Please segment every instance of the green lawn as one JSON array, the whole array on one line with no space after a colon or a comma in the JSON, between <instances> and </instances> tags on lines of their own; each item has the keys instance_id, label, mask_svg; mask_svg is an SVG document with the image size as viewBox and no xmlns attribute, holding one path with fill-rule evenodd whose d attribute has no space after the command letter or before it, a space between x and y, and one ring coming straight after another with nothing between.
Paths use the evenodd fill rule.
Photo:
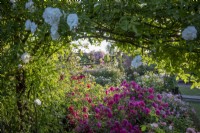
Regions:
<instances>
[{"instance_id":1,"label":"green lawn","mask_svg":"<svg viewBox=\"0 0 200 133\"><path fill-rule=\"evenodd\" d=\"M200 89L194 88L195 89L191 89L189 86L181 85L180 84L179 89L182 95L194 95L192 96L196 95L194 96L200 96ZM193 107L194 107L195 110L199 119L200 119L200 102L189 102L189 104Z\"/></svg>"},{"instance_id":2,"label":"green lawn","mask_svg":"<svg viewBox=\"0 0 200 133\"><path fill-rule=\"evenodd\" d=\"M180 84L179 89L181 92L181 94L188 95L193 95L200 96L200 89L194 88L192 89L188 86L181 85Z\"/></svg>"}]
</instances>

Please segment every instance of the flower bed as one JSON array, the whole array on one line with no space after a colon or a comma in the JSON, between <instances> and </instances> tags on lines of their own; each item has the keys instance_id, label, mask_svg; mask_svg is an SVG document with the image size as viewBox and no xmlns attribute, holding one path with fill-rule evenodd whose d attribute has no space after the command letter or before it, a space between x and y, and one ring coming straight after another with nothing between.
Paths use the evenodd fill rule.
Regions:
<instances>
[{"instance_id":1,"label":"flower bed","mask_svg":"<svg viewBox=\"0 0 200 133\"><path fill-rule=\"evenodd\" d=\"M119 87L111 87L103 92L104 94L100 93L100 97L97 101L96 97L98 94L98 90L96 90L96 95L91 95L89 94L85 95L85 99L80 100L81 95L79 94L74 98L82 101L81 104L75 104L71 103L71 104L67 109L66 121L68 121L67 130L70 128L71 131L81 133L86 133L90 132L93 133L100 132L123 133L134 132L132 133L151 132L185 132L188 127L192 127L193 125L192 120L189 118L191 109L187 108L189 107L177 97L170 94L165 93L161 94L155 92L153 88L143 88L135 82L133 81L129 83L124 80ZM79 93L84 93L84 90L79 89ZM93 86L93 90L95 90L95 86ZM177 125L177 123L181 124L183 125ZM171 96L171 98L168 97Z\"/></svg>"}]
</instances>

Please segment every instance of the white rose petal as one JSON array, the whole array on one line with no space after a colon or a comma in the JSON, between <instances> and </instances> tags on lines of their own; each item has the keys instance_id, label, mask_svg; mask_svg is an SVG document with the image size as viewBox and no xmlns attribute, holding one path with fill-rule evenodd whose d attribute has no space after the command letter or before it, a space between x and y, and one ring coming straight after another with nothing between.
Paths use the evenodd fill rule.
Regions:
<instances>
[{"instance_id":1,"label":"white rose petal","mask_svg":"<svg viewBox=\"0 0 200 133\"><path fill-rule=\"evenodd\" d=\"M67 24L69 25L70 29L71 30L76 27L77 27L78 23L78 18L77 14L69 14L67 18Z\"/></svg>"},{"instance_id":2,"label":"white rose petal","mask_svg":"<svg viewBox=\"0 0 200 133\"><path fill-rule=\"evenodd\" d=\"M35 99L34 103L40 106L41 104L41 103L40 99Z\"/></svg>"},{"instance_id":3,"label":"white rose petal","mask_svg":"<svg viewBox=\"0 0 200 133\"><path fill-rule=\"evenodd\" d=\"M20 56L22 57L21 58L22 60L25 64L28 63L30 59L30 55L26 52Z\"/></svg>"},{"instance_id":4,"label":"white rose petal","mask_svg":"<svg viewBox=\"0 0 200 133\"><path fill-rule=\"evenodd\" d=\"M182 34L182 38L186 40L195 40L193 39L197 38L197 31L195 27L193 26L189 26L183 30Z\"/></svg>"}]
</instances>

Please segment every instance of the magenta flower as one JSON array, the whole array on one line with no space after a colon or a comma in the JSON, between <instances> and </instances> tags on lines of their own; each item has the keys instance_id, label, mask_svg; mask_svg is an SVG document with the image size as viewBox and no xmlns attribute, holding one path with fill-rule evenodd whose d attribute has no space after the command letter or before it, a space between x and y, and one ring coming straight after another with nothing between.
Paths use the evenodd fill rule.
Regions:
<instances>
[{"instance_id":1,"label":"magenta flower","mask_svg":"<svg viewBox=\"0 0 200 133\"><path fill-rule=\"evenodd\" d=\"M84 106L82 111L85 112L89 111L88 110L88 108Z\"/></svg>"},{"instance_id":2,"label":"magenta flower","mask_svg":"<svg viewBox=\"0 0 200 133\"><path fill-rule=\"evenodd\" d=\"M123 128L123 129L120 130L120 133L128 133L128 131L127 130Z\"/></svg>"},{"instance_id":3,"label":"magenta flower","mask_svg":"<svg viewBox=\"0 0 200 133\"><path fill-rule=\"evenodd\" d=\"M115 103L118 103L120 99L120 95L119 94L115 94L113 97Z\"/></svg>"},{"instance_id":4,"label":"magenta flower","mask_svg":"<svg viewBox=\"0 0 200 133\"><path fill-rule=\"evenodd\" d=\"M145 108L145 111L143 111L147 114L151 113L150 112L150 109L149 108Z\"/></svg>"},{"instance_id":5,"label":"magenta flower","mask_svg":"<svg viewBox=\"0 0 200 133\"><path fill-rule=\"evenodd\" d=\"M163 97L159 94L158 93L157 97L160 101L162 98Z\"/></svg>"},{"instance_id":6,"label":"magenta flower","mask_svg":"<svg viewBox=\"0 0 200 133\"><path fill-rule=\"evenodd\" d=\"M106 95L110 94L109 93L109 90L106 90Z\"/></svg>"},{"instance_id":7,"label":"magenta flower","mask_svg":"<svg viewBox=\"0 0 200 133\"><path fill-rule=\"evenodd\" d=\"M160 110L156 110L156 115L160 115Z\"/></svg>"},{"instance_id":8,"label":"magenta flower","mask_svg":"<svg viewBox=\"0 0 200 133\"><path fill-rule=\"evenodd\" d=\"M148 96L148 99L153 100L154 99L154 95L152 94Z\"/></svg>"},{"instance_id":9,"label":"magenta flower","mask_svg":"<svg viewBox=\"0 0 200 133\"><path fill-rule=\"evenodd\" d=\"M100 109L96 107L95 110L96 113L100 113Z\"/></svg>"},{"instance_id":10,"label":"magenta flower","mask_svg":"<svg viewBox=\"0 0 200 133\"><path fill-rule=\"evenodd\" d=\"M152 94L153 92L154 94L154 89L153 88L149 88L148 91L148 92Z\"/></svg>"},{"instance_id":11,"label":"magenta flower","mask_svg":"<svg viewBox=\"0 0 200 133\"><path fill-rule=\"evenodd\" d=\"M100 127L102 126L100 122L98 122L97 125L98 128L102 128Z\"/></svg>"},{"instance_id":12,"label":"magenta flower","mask_svg":"<svg viewBox=\"0 0 200 133\"><path fill-rule=\"evenodd\" d=\"M154 102L152 104L152 106L155 108L159 107L157 106L159 105Z\"/></svg>"},{"instance_id":13,"label":"magenta flower","mask_svg":"<svg viewBox=\"0 0 200 133\"><path fill-rule=\"evenodd\" d=\"M108 113L107 117L110 118L114 117L113 116L112 113Z\"/></svg>"},{"instance_id":14,"label":"magenta flower","mask_svg":"<svg viewBox=\"0 0 200 133\"><path fill-rule=\"evenodd\" d=\"M110 91L114 91L116 89L114 87L110 87Z\"/></svg>"}]
</instances>

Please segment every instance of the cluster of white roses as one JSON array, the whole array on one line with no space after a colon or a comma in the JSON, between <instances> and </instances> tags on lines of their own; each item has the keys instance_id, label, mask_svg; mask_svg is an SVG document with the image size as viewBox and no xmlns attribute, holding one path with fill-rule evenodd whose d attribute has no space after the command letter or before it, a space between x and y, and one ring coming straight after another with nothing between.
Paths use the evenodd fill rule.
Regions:
<instances>
[{"instance_id":1,"label":"cluster of white roses","mask_svg":"<svg viewBox=\"0 0 200 133\"><path fill-rule=\"evenodd\" d=\"M142 60L141 62L142 58L140 55L138 55L132 60L131 65L133 68L137 68L142 65Z\"/></svg>"},{"instance_id":2,"label":"cluster of white roses","mask_svg":"<svg viewBox=\"0 0 200 133\"><path fill-rule=\"evenodd\" d=\"M37 26L35 23L36 22L32 22L28 19L27 21L26 19L25 26L25 30L30 30L34 35L35 30L36 32ZM32 0L30 0L25 4L25 8L29 10L30 12L34 12L35 8L34 9L34 4Z\"/></svg>"},{"instance_id":3,"label":"cluster of white roses","mask_svg":"<svg viewBox=\"0 0 200 133\"><path fill-rule=\"evenodd\" d=\"M59 8L47 7L43 13L43 14L42 18L43 17L45 22L51 26L51 29L50 29L52 40L57 40L60 36L58 32L58 27L60 20L60 18L64 13L64 18L66 14L63 11L63 14L61 12ZM67 18L67 24L69 25L70 29L71 30L77 27L78 25L78 18L77 14L69 14ZM31 30L32 34L33 33L36 31L37 25L33 22L32 22L29 20L27 20L25 24L25 29L27 30ZM25 8L29 10L30 12L34 12L35 11L34 2L31 0L30 0L25 4Z\"/></svg>"},{"instance_id":4,"label":"cluster of white roses","mask_svg":"<svg viewBox=\"0 0 200 133\"><path fill-rule=\"evenodd\" d=\"M61 18L62 14L59 8L57 8L47 7L44 12L43 15L43 17L46 23L49 23L47 24L51 25L51 36L53 40L57 40L60 36L58 32L58 27L60 20L60 16ZM78 23L78 16L75 14L69 14L67 18L67 24L69 25L70 29L71 30L76 27L77 27Z\"/></svg>"},{"instance_id":5,"label":"cluster of white roses","mask_svg":"<svg viewBox=\"0 0 200 133\"><path fill-rule=\"evenodd\" d=\"M186 40L195 40L193 39L197 38L197 31L195 27L193 26L189 26L183 30L182 34L182 38Z\"/></svg>"}]
</instances>

